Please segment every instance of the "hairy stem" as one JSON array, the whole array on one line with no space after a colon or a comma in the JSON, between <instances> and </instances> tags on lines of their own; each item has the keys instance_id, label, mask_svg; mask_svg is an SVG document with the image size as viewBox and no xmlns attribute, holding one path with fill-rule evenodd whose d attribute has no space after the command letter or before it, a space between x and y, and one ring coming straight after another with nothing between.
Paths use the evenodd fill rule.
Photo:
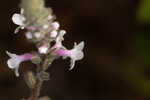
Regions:
<instances>
[{"instance_id":1,"label":"hairy stem","mask_svg":"<svg viewBox=\"0 0 150 100\"><path fill-rule=\"evenodd\" d=\"M46 58L41 64L37 65L37 71L36 76L37 80L36 78L36 84L35 82L34 88L31 89L32 93L31 91L31 97L30 95L29 100L38 100L39 94L40 96L40 91L42 84L45 80L42 76L42 74L41 76L42 72L43 72L47 73L45 72L48 66L48 64L44 64L47 62L47 57ZM53 60L52 59L50 60L48 60L50 64ZM45 69L45 67L46 67L46 68ZM48 78L47 77L47 79L48 79Z\"/></svg>"},{"instance_id":2,"label":"hairy stem","mask_svg":"<svg viewBox=\"0 0 150 100\"><path fill-rule=\"evenodd\" d=\"M33 87L31 95L29 99L30 100L38 100L38 98L40 94L40 89L42 85L42 80L39 79L38 78L34 88Z\"/></svg>"}]
</instances>

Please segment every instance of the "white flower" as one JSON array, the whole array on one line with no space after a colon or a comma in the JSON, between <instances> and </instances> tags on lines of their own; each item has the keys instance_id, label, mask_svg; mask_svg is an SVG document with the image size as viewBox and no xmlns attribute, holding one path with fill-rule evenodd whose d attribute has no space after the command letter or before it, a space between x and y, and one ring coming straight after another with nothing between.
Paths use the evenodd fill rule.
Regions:
<instances>
[{"instance_id":1,"label":"white flower","mask_svg":"<svg viewBox=\"0 0 150 100\"><path fill-rule=\"evenodd\" d=\"M58 56L62 56L64 60L65 59L68 57L72 58L71 59L70 69L71 71L74 67L75 63L75 61L83 59L84 56L83 51L84 46L84 42L81 42L77 45L75 44L74 48L70 50L68 50L64 48L57 49L55 52Z\"/></svg>"},{"instance_id":2,"label":"white flower","mask_svg":"<svg viewBox=\"0 0 150 100\"><path fill-rule=\"evenodd\" d=\"M71 64L70 67L71 65L70 69L71 71L74 67L75 63L75 61L83 59L84 55L83 50L84 46L84 42L80 42L77 46L76 44L73 49L69 51L71 52L69 56L71 59Z\"/></svg>"},{"instance_id":3,"label":"white flower","mask_svg":"<svg viewBox=\"0 0 150 100\"><path fill-rule=\"evenodd\" d=\"M16 34L19 30L20 29L24 29L25 25L26 26L24 22L26 21L26 19L24 15L23 16L24 11L25 10L21 9L21 14L16 14L18 13L13 14L12 19L13 23L17 25L18 25L20 26L16 28L15 32Z\"/></svg>"},{"instance_id":4,"label":"white flower","mask_svg":"<svg viewBox=\"0 0 150 100\"><path fill-rule=\"evenodd\" d=\"M50 48L52 49L51 50L57 49L60 48L65 48L62 44L63 39L64 40L63 36L67 33L66 32L65 30L60 30L57 37L56 38L55 42L56 42L54 46Z\"/></svg>"},{"instance_id":5,"label":"white flower","mask_svg":"<svg viewBox=\"0 0 150 100\"><path fill-rule=\"evenodd\" d=\"M18 73L20 63L24 61L31 60L33 57L33 55L29 53L26 53L22 55L18 55L11 53L7 51L6 50L7 55L11 58L9 59L8 59L7 63L9 68L12 69L16 70L15 71L16 76L18 77L19 75L19 71Z\"/></svg>"}]
</instances>

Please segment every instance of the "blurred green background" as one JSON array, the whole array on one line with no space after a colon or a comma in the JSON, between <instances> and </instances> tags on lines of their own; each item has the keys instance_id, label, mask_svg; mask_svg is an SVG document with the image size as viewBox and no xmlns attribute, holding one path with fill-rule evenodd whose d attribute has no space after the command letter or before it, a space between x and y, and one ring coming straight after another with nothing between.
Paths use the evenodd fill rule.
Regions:
<instances>
[{"instance_id":1,"label":"blurred green background","mask_svg":"<svg viewBox=\"0 0 150 100\"><path fill-rule=\"evenodd\" d=\"M69 66L69 59L64 61L62 59L56 60L48 70L50 74L50 80L47 82L45 82L42 88L41 96L49 95L52 100L150 100L150 0L73 0L46 0L46 5L52 7L53 11L61 25L61 29L65 29L67 32L64 43L68 48L72 48L74 41L79 42L83 40L86 45L84 50L85 54L85 58L81 61L77 61L75 68L71 71L68 70ZM0 49L0 55L1 59L0 64L0 100L19 100L24 97L27 98L30 94L29 90L23 79L23 70L34 69L35 66L29 62L22 63L20 69L21 77L17 78L15 77L14 72L9 69L6 63L8 57L5 53L6 49L7 50L14 53L21 54L32 50L36 50L33 44L29 43L25 38L23 30L16 35L12 33L17 26L12 23L11 17L15 12L19 12L20 10L18 6L20 2L19 0L2 0L0 8Z\"/></svg>"}]
</instances>

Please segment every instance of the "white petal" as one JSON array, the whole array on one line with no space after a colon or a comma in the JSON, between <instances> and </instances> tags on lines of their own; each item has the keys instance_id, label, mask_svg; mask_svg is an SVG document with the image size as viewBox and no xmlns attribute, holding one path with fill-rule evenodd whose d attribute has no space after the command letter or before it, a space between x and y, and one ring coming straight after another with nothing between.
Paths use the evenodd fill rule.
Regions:
<instances>
[{"instance_id":1,"label":"white petal","mask_svg":"<svg viewBox=\"0 0 150 100\"><path fill-rule=\"evenodd\" d=\"M22 16L24 13L24 9L22 7L20 12Z\"/></svg>"},{"instance_id":2,"label":"white petal","mask_svg":"<svg viewBox=\"0 0 150 100\"><path fill-rule=\"evenodd\" d=\"M75 60L81 60L84 56L83 51L82 51L84 47L84 42L80 42L77 46L76 44L73 49L69 51L71 51L70 57Z\"/></svg>"},{"instance_id":3,"label":"white petal","mask_svg":"<svg viewBox=\"0 0 150 100\"><path fill-rule=\"evenodd\" d=\"M72 70L74 68L75 64L75 60L73 59L71 59L70 62L70 66L69 70Z\"/></svg>"},{"instance_id":4,"label":"white petal","mask_svg":"<svg viewBox=\"0 0 150 100\"><path fill-rule=\"evenodd\" d=\"M6 54L10 57L11 57L11 58L16 56L17 58L18 55L11 53L7 51L6 50Z\"/></svg>"},{"instance_id":5,"label":"white petal","mask_svg":"<svg viewBox=\"0 0 150 100\"><path fill-rule=\"evenodd\" d=\"M76 60L80 60L83 59L84 55L85 54L81 51L77 53L76 56Z\"/></svg>"},{"instance_id":6,"label":"white petal","mask_svg":"<svg viewBox=\"0 0 150 100\"><path fill-rule=\"evenodd\" d=\"M16 28L14 32L16 35L18 33L21 28L21 26L20 26Z\"/></svg>"},{"instance_id":7,"label":"white petal","mask_svg":"<svg viewBox=\"0 0 150 100\"><path fill-rule=\"evenodd\" d=\"M72 50L71 53L70 57L75 60L79 60L83 59L84 55L82 51L80 51Z\"/></svg>"},{"instance_id":8,"label":"white petal","mask_svg":"<svg viewBox=\"0 0 150 100\"><path fill-rule=\"evenodd\" d=\"M46 54L48 50L49 49L45 46L42 46L38 48L39 53L44 54Z\"/></svg>"},{"instance_id":9,"label":"white petal","mask_svg":"<svg viewBox=\"0 0 150 100\"><path fill-rule=\"evenodd\" d=\"M9 68L12 69L16 70L15 71L16 76L18 77L19 75L18 68L19 70L19 65L21 62L21 60L20 60L18 55L10 53L11 52L6 51L6 52L10 58L11 59L8 59L7 63Z\"/></svg>"},{"instance_id":10,"label":"white petal","mask_svg":"<svg viewBox=\"0 0 150 100\"><path fill-rule=\"evenodd\" d=\"M60 30L60 36L62 36L63 37L66 33L66 31L64 30Z\"/></svg>"},{"instance_id":11,"label":"white petal","mask_svg":"<svg viewBox=\"0 0 150 100\"><path fill-rule=\"evenodd\" d=\"M66 32L65 30L61 30L59 33L57 39L56 37L56 42L61 42L63 40L63 36L67 33Z\"/></svg>"},{"instance_id":12,"label":"white petal","mask_svg":"<svg viewBox=\"0 0 150 100\"><path fill-rule=\"evenodd\" d=\"M13 57L11 58L7 61L7 63L9 68L14 69L18 67L19 67L19 65L21 62L20 58L19 60L18 57Z\"/></svg>"},{"instance_id":13,"label":"white petal","mask_svg":"<svg viewBox=\"0 0 150 100\"><path fill-rule=\"evenodd\" d=\"M83 59L84 55L83 51L77 50L78 49L73 49L72 48L71 53L69 56L71 59L70 69L68 70L72 70L73 69L75 65L75 61Z\"/></svg>"},{"instance_id":14,"label":"white petal","mask_svg":"<svg viewBox=\"0 0 150 100\"><path fill-rule=\"evenodd\" d=\"M19 76L19 67L15 68L15 74L18 78Z\"/></svg>"},{"instance_id":15,"label":"white petal","mask_svg":"<svg viewBox=\"0 0 150 100\"><path fill-rule=\"evenodd\" d=\"M22 26L24 25L24 22L26 19L23 15L19 14L14 14L12 17L12 21L16 24Z\"/></svg>"},{"instance_id":16,"label":"white petal","mask_svg":"<svg viewBox=\"0 0 150 100\"><path fill-rule=\"evenodd\" d=\"M75 47L76 50L81 50L82 51L84 47L84 42L83 41L81 42L77 45Z\"/></svg>"}]
</instances>

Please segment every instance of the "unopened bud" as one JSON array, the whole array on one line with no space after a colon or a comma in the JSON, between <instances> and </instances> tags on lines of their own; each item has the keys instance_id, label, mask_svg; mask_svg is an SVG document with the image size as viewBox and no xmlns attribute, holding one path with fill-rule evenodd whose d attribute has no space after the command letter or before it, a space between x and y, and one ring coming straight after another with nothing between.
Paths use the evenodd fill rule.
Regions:
<instances>
[{"instance_id":1,"label":"unopened bud","mask_svg":"<svg viewBox=\"0 0 150 100\"><path fill-rule=\"evenodd\" d=\"M40 54L46 54L48 50L48 47L45 45L44 45L40 47L39 46L38 50Z\"/></svg>"},{"instance_id":2,"label":"unopened bud","mask_svg":"<svg viewBox=\"0 0 150 100\"><path fill-rule=\"evenodd\" d=\"M32 39L32 33L30 32L26 32L28 33L25 33L26 38L28 39Z\"/></svg>"},{"instance_id":3,"label":"unopened bud","mask_svg":"<svg viewBox=\"0 0 150 100\"><path fill-rule=\"evenodd\" d=\"M57 30L58 30L60 26L58 22L54 22L51 24L52 28L52 29Z\"/></svg>"},{"instance_id":4,"label":"unopened bud","mask_svg":"<svg viewBox=\"0 0 150 100\"><path fill-rule=\"evenodd\" d=\"M40 32L35 32L34 34L35 38L40 38L41 35Z\"/></svg>"},{"instance_id":5,"label":"unopened bud","mask_svg":"<svg viewBox=\"0 0 150 100\"><path fill-rule=\"evenodd\" d=\"M52 38L55 38L57 36L58 32L55 30L53 30L50 34L51 39Z\"/></svg>"}]
</instances>

